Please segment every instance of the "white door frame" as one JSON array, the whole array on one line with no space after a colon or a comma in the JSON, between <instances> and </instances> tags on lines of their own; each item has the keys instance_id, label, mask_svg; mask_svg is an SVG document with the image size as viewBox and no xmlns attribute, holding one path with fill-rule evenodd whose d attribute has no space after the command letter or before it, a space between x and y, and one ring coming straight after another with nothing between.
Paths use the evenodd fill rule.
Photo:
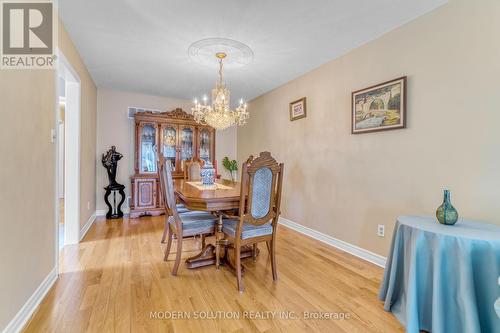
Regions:
<instances>
[{"instance_id":1,"label":"white door frame","mask_svg":"<svg viewBox=\"0 0 500 333\"><path fill-rule=\"evenodd\" d=\"M65 82L66 97L65 114L65 129L64 133L57 133L57 140L64 134L64 157L59 156L59 152L56 153L56 176L59 172L59 159L64 158L64 191L65 195L64 202L64 245L73 244L77 244L80 240L80 147L81 95L81 81L77 73L71 65L60 49L57 52L58 61L56 75L56 88L59 88L59 78L63 78ZM59 209L59 195L57 190L59 187L59 177L56 177L56 265L58 264L59 220L60 222ZM56 131L60 130L59 129L58 123L59 119L59 103L56 103Z\"/></svg>"}]
</instances>

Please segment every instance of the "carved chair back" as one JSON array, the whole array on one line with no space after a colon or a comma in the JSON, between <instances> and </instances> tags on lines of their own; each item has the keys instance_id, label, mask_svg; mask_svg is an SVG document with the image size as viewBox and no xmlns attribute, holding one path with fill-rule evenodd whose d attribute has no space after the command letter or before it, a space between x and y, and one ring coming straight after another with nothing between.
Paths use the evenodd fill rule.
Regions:
<instances>
[{"instance_id":1,"label":"carved chair back","mask_svg":"<svg viewBox=\"0 0 500 333\"><path fill-rule=\"evenodd\" d=\"M184 169L184 180L195 181L200 180L201 178L200 173L202 168L204 164L203 160L196 159L192 159L185 162Z\"/></svg>"},{"instance_id":2,"label":"carved chair back","mask_svg":"<svg viewBox=\"0 0 500 333\"><path fill-rule=\"evenodd\" d=\"M243 224L245 222L255 225L262 225L272 220L273 230L274 234L280 213L280 209L282 190L282 182L284 163L278 164L269 152L262 152L255 160L252 155L242 166L241 192L240 207L240 217L238 226L236 232L236 239L240 238Z\"/></svg>"}]
</instances>

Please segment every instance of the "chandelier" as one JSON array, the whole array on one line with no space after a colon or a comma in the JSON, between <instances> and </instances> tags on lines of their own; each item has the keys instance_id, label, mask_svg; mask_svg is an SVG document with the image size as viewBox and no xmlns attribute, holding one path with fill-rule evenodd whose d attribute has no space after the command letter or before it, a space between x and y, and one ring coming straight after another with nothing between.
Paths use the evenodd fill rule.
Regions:
<instances>
[{"instance_id":1,"label":"chandelier","mask_svg":"<svg viewBox=\"0 0 500 333\"><path fill-rule=\"evenodd\" d=\"M239 126L244 125L249 117L249 114L247 108L247 104L240 100L239 106L236 109L232 110L230 106L230 93L223 80L223 61L227 54L222 52L220 52L215 54L219 61L219 79L215 87L212 91L211 105L207 105L207 98L205 95L203 99L203 104L199 103L196 98L194 101L194 106L191 108L195 121L203 125L208 125L218 130L222 130L235 125Z\"/></svg>"}]
</instances>

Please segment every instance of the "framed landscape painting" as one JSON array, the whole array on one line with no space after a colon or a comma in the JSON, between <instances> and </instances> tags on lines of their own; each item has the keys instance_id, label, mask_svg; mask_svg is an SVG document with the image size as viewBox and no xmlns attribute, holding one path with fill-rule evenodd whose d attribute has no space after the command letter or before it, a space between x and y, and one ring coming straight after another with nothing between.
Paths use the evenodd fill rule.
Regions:
<instances>
[{"instance_id":1,"label":"framed landscape painting","mask_svg":"<svg viewBox=\"0 0 500 333\"><path fill-rule=\"evenodd\" d=\"M406 128L406 76L353 92L352 95L352 133L355 134L370 132Z\"/></svg>"},{"instance_id":2,"label":"framed landscape painting","mask_svg":"<svg viewBox=\"0 0 500 333\"><path fill-rule=\"evenodd\" d=\"M290 119L291 121L299 119L306 117L306 97L304 97L296 101L290 103Z\"/></svg>"}]
</instances>

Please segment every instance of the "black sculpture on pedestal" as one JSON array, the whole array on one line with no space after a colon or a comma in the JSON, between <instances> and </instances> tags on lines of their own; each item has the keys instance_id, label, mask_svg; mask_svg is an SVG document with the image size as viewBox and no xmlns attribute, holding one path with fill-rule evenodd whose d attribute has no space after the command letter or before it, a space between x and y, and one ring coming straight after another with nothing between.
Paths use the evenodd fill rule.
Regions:
<instances>
[{"instance_id":1,"label":"black sculpture on pedestal","mask_svg":"<svg viewBox=\"0 0 500 333\"><path fill-rule=\"evenodd\" d=\"M108 211L106 215L106 219L114 219L123 217L123 212L121 211L121 207L125 199L125 194L124 192L125 186L121 184L117 183L116 179L117 165L118 161L124 156L116 151L116 147L112 146L110 150L107 151L107 153L102 155L102 165L106 168L108 176L109 181L109 185L104 188L106 191L104 197L105 202L108 207ZM121 195L121 199L117 206L116 202L116 191ZM109 201L109 197L112 192L113 194L113 207Z\"/></svg>"}]
</instances>

